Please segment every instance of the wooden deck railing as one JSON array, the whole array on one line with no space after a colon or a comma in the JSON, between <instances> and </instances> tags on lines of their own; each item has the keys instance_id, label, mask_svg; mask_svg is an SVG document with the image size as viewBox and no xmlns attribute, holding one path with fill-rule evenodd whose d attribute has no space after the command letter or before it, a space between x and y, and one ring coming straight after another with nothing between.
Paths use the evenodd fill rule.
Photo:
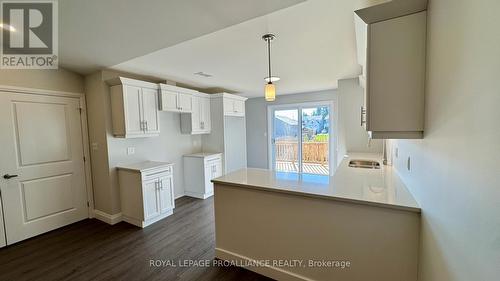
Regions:
<instances>
[{"instance_id":1,"label":"wooden deck railing","mask_svg":"<svg viewBox=\"0 0 500 281\"><path fill-rule=\"evenodd\" d=\"M304 163L318 163L323 164L328 163L328 142L304 142L302 149L303 159L302 159ZM298 143L291 141L278 141L275 143L276 147L276 151L275 153L276 161L282 161L297 162L298 150Z\"/></svg>"}]
</instances>

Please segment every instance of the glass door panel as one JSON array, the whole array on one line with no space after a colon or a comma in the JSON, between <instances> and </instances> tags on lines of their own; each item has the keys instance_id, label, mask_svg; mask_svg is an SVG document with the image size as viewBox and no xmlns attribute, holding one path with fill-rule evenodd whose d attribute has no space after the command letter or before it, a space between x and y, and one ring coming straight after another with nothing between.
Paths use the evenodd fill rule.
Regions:
<instances>
[{"instance_id":1,"label":"glass door panel","mask_svg":"<svg viewBox=\"0 0 500 281\"><path fill-rule=\"evenodd\" d=\"M273 128L270 128L271 141L270 148L270 167L279 172L301 173L305 174L326 175L330 174L331 166L335 166L335 161L330 163L335 157L332 152L330 146L334 140L331 134L332 130L332 108L331 104L325 103L308 103L302 104L276 106L269 111L270 124Z\"/></svg>"},{"instance_id":2,"label":"glass door panel","mask_svg":"<svg viewBox=\"0 0 500 281\"><path fill-rule=\"evenodd\" d=\"M273 111L273 132L272 141L274 170L282 172L299 172L300 163L299 162L300 149L299 142L299 109L279 109Z\"/></svg>"},{"instance_id":3,"label":"glass door panel","mask_svg":"<svg viewBox=\"0 0 500 281\"><path fill-rule=\"evenodd\" d=\"M329 152L330 130L330 106L316 106L314 107L307 107L301 108L301 133L302 137L301 142L301 171L304 173L329 175Z\"/></svg>"}]
</instances>

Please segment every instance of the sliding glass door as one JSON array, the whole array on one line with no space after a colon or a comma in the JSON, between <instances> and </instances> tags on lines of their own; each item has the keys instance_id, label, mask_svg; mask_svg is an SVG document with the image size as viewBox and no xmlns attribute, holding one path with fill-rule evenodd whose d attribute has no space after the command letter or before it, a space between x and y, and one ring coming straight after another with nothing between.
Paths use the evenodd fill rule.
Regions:
<instances>
[{"instance_id":1,"label":"sliding glass door","mask_svg":"<svg viewBox=\"0 0 500 281\"><path fill-rule=\"evenodd\" d=\"M332 114L332 104L328 103L307 103L282 106L273 106L269 108L269 130L270 164L271 168L277 171L284 172L302 173L326 175L331 173L331 167L330 159L334 159L331 152L332 142L331 132Z\"/></svg>"}]
</instances>

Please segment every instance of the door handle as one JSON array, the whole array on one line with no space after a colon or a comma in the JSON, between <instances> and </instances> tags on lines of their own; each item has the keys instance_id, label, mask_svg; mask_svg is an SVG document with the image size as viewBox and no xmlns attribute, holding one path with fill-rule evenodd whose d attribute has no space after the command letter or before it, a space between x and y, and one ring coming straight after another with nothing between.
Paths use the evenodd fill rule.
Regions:
<instances>
[{"instance_id":1,"label":"door handle","mask_svg":"<svg viewBox=\"0 0 500 281\"><path fill-rule=\"evenodd\" d=\"M14 178L19 176L17 175L12 175L6 174L2 177L5 179L9 179Z\"/></svg>"}]
</instances>

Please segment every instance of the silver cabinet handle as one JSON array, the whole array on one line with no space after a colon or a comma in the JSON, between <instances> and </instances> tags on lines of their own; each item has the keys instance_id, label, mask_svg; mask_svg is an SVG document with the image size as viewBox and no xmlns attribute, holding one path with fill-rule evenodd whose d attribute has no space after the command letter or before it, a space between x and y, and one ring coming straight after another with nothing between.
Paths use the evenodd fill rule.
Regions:
<instances>
[{"instance_id":1,"label":"silver cabinet handle","mask_svg":"<svg viewBox=\"0 0 500 281\"><path fill-rule=\"evenodd\" d=\"M145 129L147 132L148 128L148 124L147 121L143 121L145 122Z\"/></svg>"},{"instance_id":2,"label":"silver cabinet handle","mask_svg":"<svg viewBox=\"0 0 500 281\"><path fill-rule=\"evenodd\" d=\"M366 120L363 119L365 118L363 118L366 113L366 111L363 106L361 106L360 113L360 126L364 126L362 125L366 123Z\"/></svg>"}]
</instances>

